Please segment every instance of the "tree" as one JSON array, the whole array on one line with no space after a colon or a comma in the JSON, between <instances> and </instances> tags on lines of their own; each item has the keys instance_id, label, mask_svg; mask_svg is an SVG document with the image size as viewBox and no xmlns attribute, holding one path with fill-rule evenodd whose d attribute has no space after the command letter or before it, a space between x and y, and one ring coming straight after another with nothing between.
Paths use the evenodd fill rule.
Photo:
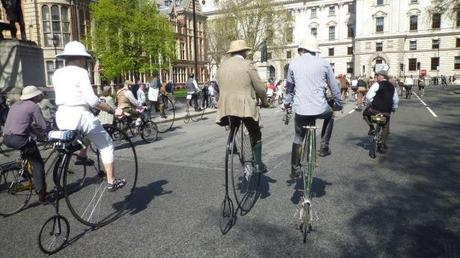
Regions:
<instances>
[{"instance_id":1,"label":"tree","mask_svg":"<svg viewBox=\"0 0 460 258\"><path fill-rule=\"evenodd\" d=\"M99 0L91 4L91 14L95 24L95 29L91 35L86 41L92 48L96 56L104 70L103 77L109 81L127 72L145 73L158 71L159 67L159 62L166 68L169 59L175 60L175 34L167 18L160 15L154 2L146 0Z\"/></svg>"},{"instance_id":2,"label":"tree","mask_svg":"<svg viewBox=\"0 0 460 258\"><path fill-rule=\"evenodd\" d=\"M459 10L460 12L460 0L433 0L432 3L433 3L432 10L434 10L441 13L447 12L451 17L455 17L455 15Z\"/></svg>"},{"instance_id":3,"label":"tree","mask_svg":"<svg viewBox=\"0 0 460 258\"><path fill-rule=\"evenodd\" d=\"M289 41L290 37L284 34L290 21L289 15L288 11L281 8L277 9L275 4L276 0L219 0L217 4L220 14L214 19L208 22L209 33L208 46L209 56L212 62L218 65L228 49L230 42L236 39L244 39L250 48L250 57L260 50L260 48L265 39L271 49L277 49L278 46L283 45Z\"/></svg>"}]
</instances>

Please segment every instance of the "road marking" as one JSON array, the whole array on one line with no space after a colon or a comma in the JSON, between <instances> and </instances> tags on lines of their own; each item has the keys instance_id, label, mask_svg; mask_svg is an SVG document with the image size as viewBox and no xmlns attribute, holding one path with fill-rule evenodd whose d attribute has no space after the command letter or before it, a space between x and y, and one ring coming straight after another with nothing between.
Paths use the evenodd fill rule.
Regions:
<instances>
[{"instance_id":1,"label":"road marking","mask_svg":"<svg viewBox=\"0 0 460 258\"><path fill-rule=\"evenodd\" d=\"M413 94L417 97L424 106L428 106L427 105L415 92Z\"/></svg>"},{"instance_id":2,"label":"road marking","mask_svg":"<svg viewBox=\"0 0 460 258\"><path fill-rule=\"evenodd\" d=\"M429 108L431 107L426 106L428 107L426 107L431 114L436 118L439 117Z\"/></svg>"},{"instance_id":3,"label":"road marking","mask_svg":"<svg viewBox=\"0 0 460 258\"><path fill-rule=\"evenodd\" d=\"M432 115L433 117L437 118L438 116L421 98L414 92L413 93L420 101L427 109Z\"/></svg>"},{"instance_id":4,"label":"road marking","mask_svg":"<svg viewBox=\"0 0 460 258\"><path fill-rule=\"evenodd\" d=\"M348 114L352 114L355 110L356 109L352 109L352 110L348 112Z\"/></svg>"}]
</instances>

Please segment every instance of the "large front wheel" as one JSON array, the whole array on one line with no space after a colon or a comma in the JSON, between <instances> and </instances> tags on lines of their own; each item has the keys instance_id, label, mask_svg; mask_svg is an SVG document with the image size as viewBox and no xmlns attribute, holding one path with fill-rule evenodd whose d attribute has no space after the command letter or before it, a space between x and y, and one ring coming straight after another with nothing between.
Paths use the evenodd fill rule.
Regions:
<instances>
[{"instance_id":1,"label":"large front wheel","mask_svg":"<svg viewBox=\"0 0 460 258\"><path fill-rule=\"evenodd\" d=\"M118 128L111 125L104 125L104 128L112 138L114 151L113 156L113 168L115 176L126 180L126 184L112 192L108 187L106 174L103 163L101 159L101 155L109 155L106 153L101 153L99 149L96 152L88 151L88 158L94 161L94 164L80 165L75 164L75 160L72 155L63 168L68 168L63 174L64 195L69 209L74 217L83 224L94 227L99 227L107 224L113 221L122 215L127 209L136 186L138 169L137 156L134 146L126 134ZM86 174L83 182L80 181L74 182L68 172L70 169L75 173L84 170Z\"/></svg>"},{"instance_id":2,"label":"large front wheel","mask_svg":"<svg viewBox=\"0 0 460 258\"><path fill-rule=\"evenodd\" d=\"M141 137L145 142L150 143L151 143L157 140L158 138L158 130L157 126L154 122L150 121L145 121L139 128Z\"/></svg>"},{"instance_id":3,"label":"large front wheel","mask_svg":"<svg viewBox=\"0 0 460 258\"><path fill-rule=\"evenodd\" d=\"M249 134L242 121L239 126L233 127L229 138L227 154L231 158L227 159L227 167L231 170L232 186L236 202L243 212L248 212L254 205L259 195L258 189L261 175L255 171L255 164Z\"/></svg>"}]
</instances>

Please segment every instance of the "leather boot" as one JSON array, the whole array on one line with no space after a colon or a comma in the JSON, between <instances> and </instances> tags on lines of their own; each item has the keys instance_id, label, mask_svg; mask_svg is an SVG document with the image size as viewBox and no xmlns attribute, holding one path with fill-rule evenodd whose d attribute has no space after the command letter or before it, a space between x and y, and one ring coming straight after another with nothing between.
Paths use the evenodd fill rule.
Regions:
<instances>
[{"instance_id":1,"label":"leather boot","mask_svg":"<svg viewBox=\"0 0 460 258\"><path fill-rule=\"evenodd\" d=\"M301 165L300 167L301 151L302 146L303 145L294 143L292 144L291 163L291 172L290 177L293 179L298 177L299 176L301 171L300 172Z\"/></svg>"},{"instance_id":2,"label":"leather boot","mask_svg":"<svg viewBox=\"0 0 460 258\"><path fill-rule=\"evenodd\" d=\"M46 190L44 190L46 189L42 190L37 193L38 197L38 202L41 204L46 204L48 203Z\"/></svg>"},{"instance_id":3,"label":"leather boot","mask_svg":"<svg viewBox=\"0 0 460 258\"><path fill-rule=\"evenodd\" d=\"M253 153L255 162L256 162L255 167L256 173L265 173L267 172L267 168L265 164L262 161L262 144L261 142L257 142L252 148Z\"/></svg>"}]
</instances>

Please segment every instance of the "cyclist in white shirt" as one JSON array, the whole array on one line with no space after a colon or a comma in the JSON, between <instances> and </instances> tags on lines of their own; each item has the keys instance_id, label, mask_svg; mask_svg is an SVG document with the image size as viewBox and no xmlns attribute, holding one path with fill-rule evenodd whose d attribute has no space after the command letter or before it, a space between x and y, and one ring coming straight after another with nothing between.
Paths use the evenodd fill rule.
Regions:
<instances>
[{"instance_id":1,"label":"cyclist in white shirt","mask_svg":"<svg viewBox=\"0 0 460 258\"><path fill-rule=\"evenodd\" d=\"M73 41L66 44L63 53L57 55L58 58L63 58L66 62L66 66L55 71L53 78L53 82L56 98L55 100L58 107L56 114L56 123L60 130L81 130L89 140L94 143L100 152L102 161L107 175L108 191L114 191L122 187L126 184L126 180L122 178L116 178L113 164L114 158L114 149L112 139L102 126L99 120L91 112L89 108L92 107L114 114L114 110L107 103L101 102L95 94L91 85L87 68L87 59L91 58L83 44L77 41ZM91 161L86 158L86 150L80 153L79 161L83 164Z\"/></svg>"}]
</instances>

